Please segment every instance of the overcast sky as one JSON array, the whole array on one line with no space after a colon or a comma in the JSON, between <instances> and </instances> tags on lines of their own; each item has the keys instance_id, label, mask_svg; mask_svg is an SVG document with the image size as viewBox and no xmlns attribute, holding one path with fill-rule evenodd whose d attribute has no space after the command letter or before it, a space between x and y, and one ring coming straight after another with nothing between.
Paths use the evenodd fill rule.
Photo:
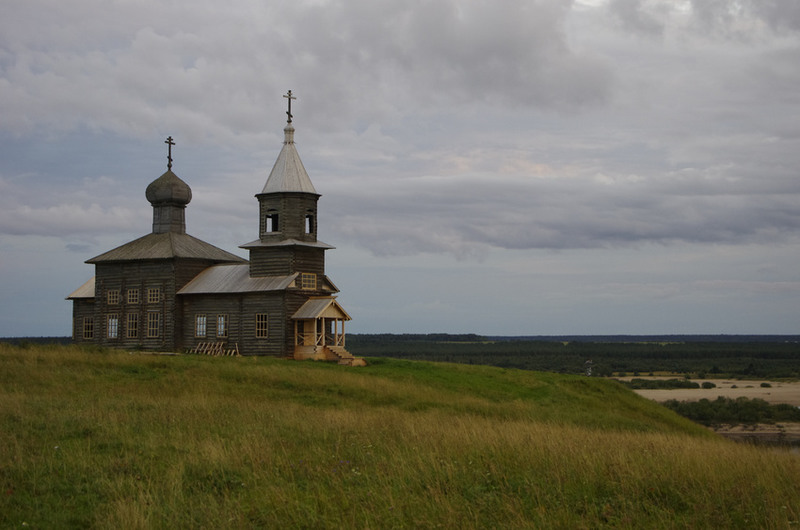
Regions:
<instances>
[{"instance_id":1,"label":"overcast sky","mask_svg":"<svg viewBox=\"0 0 800 530\"><path fill-rule=\"evenodd\" d=\"M297 148L319 194L319 239L338 248L327 253L327 273L341 290L339 300L353 318L347 332L470 332L493 335L707 333L800 334L800 2L779 0L516 0L306 1L219 0L4 0L0 6L0 336L69 335L72 304L63 299L94 274L86 260L151 231L152 209L144 194L146 186L166 170L166 136L175 138L173 170L193 188L193 199L187 210L187 233L245 257L239 246L258 237L257 199L281 146L288 88L297 96L293 109Z\"/></svg>"}]
</instances>

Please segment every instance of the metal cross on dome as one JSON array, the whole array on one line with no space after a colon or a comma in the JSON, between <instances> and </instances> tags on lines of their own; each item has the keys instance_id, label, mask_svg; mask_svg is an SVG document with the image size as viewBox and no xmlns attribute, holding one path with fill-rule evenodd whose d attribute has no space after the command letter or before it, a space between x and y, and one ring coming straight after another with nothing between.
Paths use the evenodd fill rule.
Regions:
<instances>
[{"instance_id":1,"label":"metal cross on dome","mask_svg":"<svg viewBox=\"0 0 800 530\"><path fill-rule=\"evenodd\" d=\"M176 144L175 143L172 137L170 135L165 142L168 146L168 170L171 170L172 164L171 147Z\"/></svg>"},{"instance_id":2,"label":"metal cross on dome","mask_svg":"<svg viewBox=\"0 0 800 530\"><path fill-rule=\"evenodd\" d=\"M288 119L287 123L292 123L291 105L291 101L297 98L292 95L292 91L288 89L288 93L285 95L283 95L283 97L288 99L288 110L286 113L288 117Z\"/></svg>"}]
</instances>

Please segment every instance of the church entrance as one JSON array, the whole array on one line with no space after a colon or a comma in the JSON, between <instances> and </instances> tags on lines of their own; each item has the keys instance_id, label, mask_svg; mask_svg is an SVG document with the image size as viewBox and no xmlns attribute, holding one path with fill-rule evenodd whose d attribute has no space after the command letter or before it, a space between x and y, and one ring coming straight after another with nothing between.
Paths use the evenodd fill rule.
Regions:
<instances>
[{"instance_id":1,"label":"church entrance","mask_svg":"<svg viewBox=\"0 0 800 530\"><path fill-rule=\"evenodd\" d=\"M295 320L295 346L334 346L345 347L345 333L344 324L345 320L342 318L335 318L319 317L321 318L311 319Z\"/></svg>"}]
</instances>

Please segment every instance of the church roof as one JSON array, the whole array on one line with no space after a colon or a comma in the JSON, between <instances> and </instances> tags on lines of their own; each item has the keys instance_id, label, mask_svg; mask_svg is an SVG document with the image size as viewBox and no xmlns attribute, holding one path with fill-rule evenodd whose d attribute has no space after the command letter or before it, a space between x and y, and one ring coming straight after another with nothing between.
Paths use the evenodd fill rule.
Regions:
<instances>
[{"instance_id":1,"label":"church roof","mask_svg":"<svg viewBox=\"0 0 800 530\"><path fill-rule=\"evenodd\" d=\"M176 293L181 295L196 294L223 294L274 291L286 290L291 287L296 287L295 281L300 273L285 275L257 277L250 276L249 264L220 264L205 269ZM321 281L321 289L330 292L339 292L338 288L324 274Z\"/></svg>"},{"instance_id":2,"label":"church roof","mask_svg":"<svg viewBox=\"0 0 800 530\"><path fill-rule=\"evenodd\" d=\"M136 260L181 258L209 260L219 262L246 263L246 260L187 234L175 232L168 232L164 233L152 233L118 247L88 260L85 262L92 264L114 261L127 261Z\"/></svg>"},{"instance_id":3,"label":"church roof","mask_svg":"<svg viewBox=\"0 0 800 530\"><path fill-rule=\"evenodd\" d=\"M290 122L284 129L285 139L283 146L261 193L299 192L316 194L318 195L304 167L294 144L294 128Z\"/></svg>"},{"instance_id":4,"label":"church roof","mask_svg":"<svg viewBox=\"0 0 800 530\"><path fill-rule=\"evenodd\" d=\"M326 249L335 249L335 247L326 243L319 241L308 242L290 238L291 239L286 239L274 241L267 241L255 240L239 246L239 248L250 249L248 248L265 247L297 246L303 246Z\"/></svg>"},{"instance_id":5,"label":"church roof","mask_svg":"<svg viewBox=\"0 0 800 530\"><path fill-rule=\"evenodd\" d=\"M73 299L90 299L95 297L95 277L94 276L65 298L68 300Z\"/></svg>"},{"instance_id":6,"label":"church roof","mask_svg":"<svg viewBox=\"0 0 800 530\"><path fill-rule=\"evenodd\" d=\"M257 292L285 290L295 280L299 273L283 276L251 277L249 273L249 264L241 265L218 265L207 268L179 290L177 294L211 294Z\"/></svg>"}]
</instances>

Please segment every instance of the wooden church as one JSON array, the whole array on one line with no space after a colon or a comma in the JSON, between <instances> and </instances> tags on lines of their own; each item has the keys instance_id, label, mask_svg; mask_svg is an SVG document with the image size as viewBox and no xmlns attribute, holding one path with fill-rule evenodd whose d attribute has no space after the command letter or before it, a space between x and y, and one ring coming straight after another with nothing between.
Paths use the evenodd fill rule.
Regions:
<instances>
[{"instance_id":1,"label":"wooden church","mask_svg":"<svg viewBox=\"0 0 800 530\"><path fill-rule=\"evenodd\" d=\"M174 352L205 351L337 361L343 364L364 364L345 350L345 322L351 319L335 298L338 289L325 274L325 252L334 247L317 240L317 204L319 197L295 148L291 109L292 93L288 92L289 110L283 146L261 192L255 195L259 204L258 239L240 246L250 252L248 261L185 233L185 210L192 197L191 188L172 171L172 137L168 138L168 170L146 187L146 197L153 207L153 232L86 261L95 266L95 276L66 298L73 301L73 342L123 348Z\"/></svg>"}]
</instances>

